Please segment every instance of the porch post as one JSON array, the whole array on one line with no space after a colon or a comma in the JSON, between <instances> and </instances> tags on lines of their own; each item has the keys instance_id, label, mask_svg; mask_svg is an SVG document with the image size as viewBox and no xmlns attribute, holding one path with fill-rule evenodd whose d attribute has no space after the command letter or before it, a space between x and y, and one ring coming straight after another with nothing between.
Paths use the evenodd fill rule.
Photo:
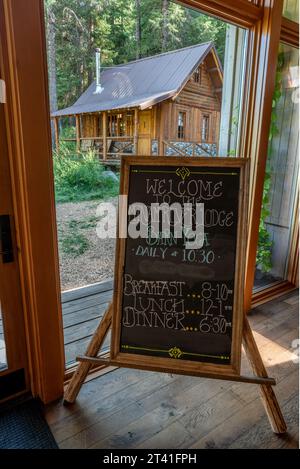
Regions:
<instances>
[{"instance_id":1,"label":"porch post","mask_svg":"<svg viewBox=\"0 0 300 469\"><path fill-rule=\"evenodd\" d=\"M75 116L76 124L76 150L79 154L80 150L80 146L81 148L80 141L81 134L80 123L80 116L78 115Z\"/></svg>"},{"instance_id":2,"label":"porch post","mask_svg":"<svg viewBox=\"0 0 300 469\"><path fill-rule=\"evenodd\" d=\"M102 124L103 134L103 160L106 160L107 158L107 112L105 111L104 110L102 114L102 118L103 126Z\"/></svg>"},{"instance_id":3,"label":"porch post","mask_svg":"<svg viewBox=\"0 0 300 469\"><path fill-rule=\"evenodd\" d=\"M135 108L134 111L134 154L137 155L138 151L138 108Z\"/></svg>"},{"instance_id":4,"label":"porch post","mask_svg":"<svg viewBox=\"0 0 300 469\"><path fill-rule=\"evenodd\" d=\"M164 122L163 118L164 118L162 106L161 102L158 109L159 111L158 136L158 156L164 156L164 144L163 140L164 136Z\"/></svg>"},{"instance_id":5,"label":"porch post","mask_svg":"<svg viewBox=\"0 0 300 469\"><path fill-rule=\"evenodd\" d=\"M55 139L55 148L58 154L59 150L59 127L58 123L59 119L60 118L56 117L54 119L54 123Z\"/></svg>"}]
</instances>

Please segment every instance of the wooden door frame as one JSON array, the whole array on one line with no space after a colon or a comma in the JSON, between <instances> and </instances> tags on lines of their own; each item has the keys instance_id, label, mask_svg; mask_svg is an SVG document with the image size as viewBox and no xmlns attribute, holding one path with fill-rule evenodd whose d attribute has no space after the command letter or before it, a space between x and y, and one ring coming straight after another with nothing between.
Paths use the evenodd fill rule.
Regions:
<instances>
[{"instance_id":1,"label":"wooden door frame","mask_svg":"<svg viewBox=\"0 0 300 469\"><path fill-rule=\"evenodd\" d=\"M1 0L4 6L7 42L7 58L5 76L8 87L8 117L10 137L10 149L17 231L20 250L20 270L27 334L32 392L44 402L49 402L60 397L63 391L64 371L64 354L57 242L49 111L43 0ZM247 0L181 0L181 4L199 9L208 14L249 29L249 40L245 102L243 133L246 137L242 142L240 154L252 158L252 197L257 198L251 206L249 251L246 298L246 308L251 304L253 278L253 260L256 254L257 222L260 214L261 196L267 149L272 97L274 88L278 46L280 37L281 16L283 0L265 0L264 7L255 5Z\"/></svg>"},{"instance_id":2,"label":"wooden door frame","mask_svg":"<svg viewBox=\"0 0 300 469\"><path fill-rule=\"evenodd\" d=\"M252 129L252 137L245 140L242 151L251 158L252 166L250 188L250 207L247 263L245 285L245 308L248 312L251 307L276 297L295 288L296 284L296 276L289 275L288 280L279 282L263 290L253 293L260 219L265 175L269 143L269 131L271 115L279 46L280 41L299 48L299 25L282 17L283 1L279 0L265 0L266 10L261 26L261 42L262 46L259 55L265 50L265 56L269 56L265 63L258 62L258 83L261 75L261 96L257 90L255 95L263 104L253 105L253 112L248 114L249 130L244 135L249 135ZM292 230L293 238L292 242L293 248L289 254L289 271L294 270L298 264L299 230L295 215Z\"/></svg>"},{"instance_id":3,"label":"wooden door frame","mask_svg":"<svg viewBox=\"0 0 300 469\"><path fill-rule=\"evenodd\" d=\"M6 366L0 369L0 381L3 376L5 381L10 378L6 375L16 376L16 373L20 373L19 376L24 376L24 380L19 380L16 394L11 390L12 394L1 393L0 401L2 402L15 397L28 391L29 387L29 378L27 358L27 353L23 307L20 284L18 253L18 249L15 230L15 218L11 185L11 174L7 136L7 128L5 103L1 102L0 107L0 139L1 145L0 168L0 214L9 217L10 226L11 232L13 257L10 262L4 262L4 255L0 254L0 311L3 327L4 345L5 343ZM0 78L3 78L3 50L5 47L4 41L0 41ZM0 3L0 32L3 28L3 18L2 9ZM0 249L4 247L0 245Z\"/></svg>"},{"instance_id":4,"label":"wooden door frame","mask_svg":"<svg viewBox=\"0 0 300 469\"><path fill-rule=\"evenodd\" d=\"M31 392L45 403L52 401L63 395L64 355L58 262L57 242L53 179L49 104L44 19L42 0L0 0L3 4L5 29L2 34L5 38L4 71L7 93L6 111L10 161L18 246L22 295L26 329Z\"/></svg>"}]
</instances>

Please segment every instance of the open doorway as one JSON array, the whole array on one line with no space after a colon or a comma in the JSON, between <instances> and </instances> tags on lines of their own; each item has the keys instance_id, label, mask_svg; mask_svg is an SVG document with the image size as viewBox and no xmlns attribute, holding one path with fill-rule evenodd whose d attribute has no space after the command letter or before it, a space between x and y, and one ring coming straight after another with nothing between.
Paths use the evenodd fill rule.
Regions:
<instances>
[{"instance_id":1,"label":"open doorway","mask_svg":"<svg viewBox=\"0 0 300 469\"><path fill-rule=\"evenodd\" d=\"M47 32L49 82L57 219L59 247L66 367L74 365L76 356L84 352L87 344L112 296L115 239L98 239L96 231L98 221L97 208L100 202L111 202L116 206L119 187L119 171L120 157L124 155L171 156L193 157L239 156L240 132L242 119L247 31L166 0L115 1L107 2L89 0L81 3L61 0L44 0Z\"/></svg>"}]
</instances>

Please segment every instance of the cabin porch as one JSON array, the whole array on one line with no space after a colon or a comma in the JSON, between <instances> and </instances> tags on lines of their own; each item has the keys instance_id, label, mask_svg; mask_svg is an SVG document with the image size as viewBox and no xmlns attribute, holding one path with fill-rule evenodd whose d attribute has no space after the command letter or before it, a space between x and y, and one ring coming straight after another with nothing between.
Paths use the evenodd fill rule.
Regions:
<instances>
[{"instance_id":1,"label":"cabin porch","mask_svg":"<svg viewBox=\"0 0 300 469\"><path fill-rule=\"evenodd\" d=\"M121 111L112 113L107 111L88 114L74 115L53 118L55 134L55 148L59 154L60 144L68 144L73 151L78 153L93 150L98 154L100 159L104 161L111 160L118 160L120 156L135 154L137 149L138 121L138 109L133 110Z\"/></svg>"},{"instance_id":2,"label":"cabin porch","mask_svg":"<svg viewBox=\"0 0 300 469\"><path fill-rule=\"evenodd\" d=\"M163 130L157 119L162 119L163 113L160 106L142 111L137 108L125 110L107 111L88 114L74 115L53 118L55 134L55 145L58 153L61 144L68 144L74 152L78 153L93 150L98 155L100 160L109 164L118 164L121 156L135 155L156 156L160 155L171 156L186 156L190 157L203 156L216 156L218 151L218 143L206 138L195 140L178 124L178 129L174 130L175 124Z\"/></svg>"}]
</instances>

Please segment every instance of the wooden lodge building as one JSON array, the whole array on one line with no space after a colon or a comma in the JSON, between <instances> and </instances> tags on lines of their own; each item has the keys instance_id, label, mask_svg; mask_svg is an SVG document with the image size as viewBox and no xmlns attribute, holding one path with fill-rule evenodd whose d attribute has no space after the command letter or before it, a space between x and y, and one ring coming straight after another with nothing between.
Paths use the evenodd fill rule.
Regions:
<instances>
[{"instance_id":1,"label":"wooden lodge building","mask_svg":"<svg viewBox=\"0 0 300 469\"><path fill-rule=\"evenodd\" d=\"M99 63L99 55L95 58L98 63L96 72L97 78L72 106L52 113L55 124L56 140L57 149L61 140L59 133L61 126L60 119L68 117L68 125L73 124L77 134L65 140L76 142L77 151L85 151L93 147L104 160L114 160L123 155L133 154L144 155L169 155L210 156L216 155L219 135L223 77L221 64L213 43L209 42L138 60L105 69L100 74Z\"/></svg>"}]
</instances>

